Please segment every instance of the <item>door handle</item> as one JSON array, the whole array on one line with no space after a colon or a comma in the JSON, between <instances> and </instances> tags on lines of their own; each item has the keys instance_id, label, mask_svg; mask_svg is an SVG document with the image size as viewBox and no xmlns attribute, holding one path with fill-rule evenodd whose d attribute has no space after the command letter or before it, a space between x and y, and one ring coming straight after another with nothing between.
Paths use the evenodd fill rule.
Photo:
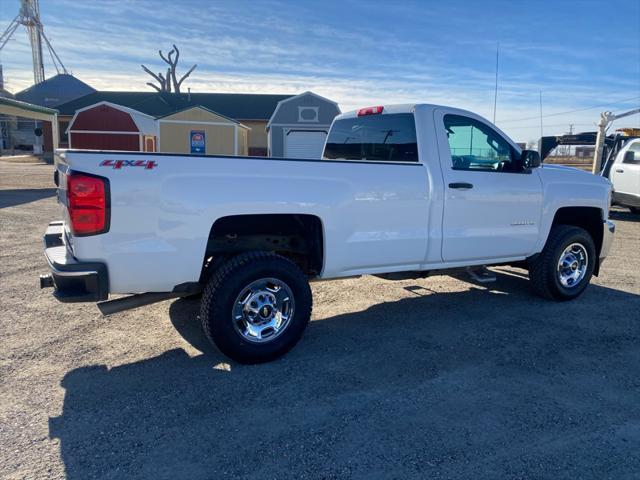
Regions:
<instances>
[{"instance_id":1,"label":"door handle","mask_svg":"<svg viewBox=\"0 0 640 480\"><path fill-rule=\"evenodd\" d=\"M624 170L619 168L617 168L616 171L618 173L624 173Z\"/></svg>"},{"instance_id":2,"label":"door handle","mask_svg":"<svg viewBox=\"0 0 640 480\"><path fill-rule=\"evenodd\" d=\"M473 184L469 183L462 182L458 182L456 183L450 183L448 186L453 189L469 189L473 188Z\"/></svg>"}]
</instances>

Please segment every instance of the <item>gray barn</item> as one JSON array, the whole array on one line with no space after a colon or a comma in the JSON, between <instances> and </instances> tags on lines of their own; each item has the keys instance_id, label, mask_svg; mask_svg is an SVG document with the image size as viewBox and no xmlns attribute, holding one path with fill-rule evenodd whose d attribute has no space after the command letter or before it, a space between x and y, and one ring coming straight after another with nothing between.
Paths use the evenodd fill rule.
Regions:
<instances>
[{"instance_id":1,"label":"gray barn","mask_svg":"<svg viewBox=\"0 0 640 480\"><path fill-rule=\"evenodd\" d=\"M321 158L323 147L329 128L334 117L341 113L337 103L309 91L304 93L282 100L278 104L266 127L268 136L269 156L287 158Z\"/></svg>"}]
</instances>

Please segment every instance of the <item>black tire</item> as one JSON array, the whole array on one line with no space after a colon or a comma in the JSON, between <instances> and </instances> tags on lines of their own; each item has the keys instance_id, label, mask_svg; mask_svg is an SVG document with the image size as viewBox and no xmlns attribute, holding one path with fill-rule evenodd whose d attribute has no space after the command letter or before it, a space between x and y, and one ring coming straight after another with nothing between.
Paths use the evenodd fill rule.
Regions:
<instances>
[{"instance_id":1,"label":"black tire","mask_svg":"<svg viewBox=\"0 0 640 480\"><path fill-rule=\"evenodd\" d=\"M594 241L588 232L581 228L568 225L557 225L552 227L543 251L529 264L529 275L531 283L536 293L545 298L560 301L570 300L580 295L588 285L594 270L597 255ZM568 247L575 243L582 245L586 251L588 260L584 277L574 285L567 287L561 284L558 272L558 264L563 253Z\"/></svg>"},{"instance_id":2,"label":"black tire","mask_svg":"<svg viewBox=\"0 0 640 480\"><path fill-rule=\"evenodd\" d=\"M631 212L632 213L636 214L640 214L640 207L628 207Z\"/></svg>"},{"instance_id":3,"label":"black tire","mask_svg":"<svg viewBox=\"0 0 640 480\"><path fill-rule=\"evenodd\" d=\"M268 362L285 354L299 341L309 323L312 309L312 294L307 278L297 265L285 258L274 253L258 251L243 253L228 260L213 273L203 292L200 317L205 334L225 355L241 363L250 364ZM233 311L237 297L253 282L265 278L274 278L286 284L291 291L295 305L292 315L286 327L272 340L261 343L253 343L245 338L234 326Z\"/></svg>"}]
</instances>

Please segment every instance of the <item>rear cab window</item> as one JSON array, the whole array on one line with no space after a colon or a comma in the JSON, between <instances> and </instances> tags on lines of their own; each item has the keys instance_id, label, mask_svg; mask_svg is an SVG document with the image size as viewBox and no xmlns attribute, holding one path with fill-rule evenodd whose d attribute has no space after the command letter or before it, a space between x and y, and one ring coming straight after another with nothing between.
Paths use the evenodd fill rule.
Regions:
<instances>
[{"instance_id":1,"label":"rear cab window","mask_svg":"<svg viewBox=\"0 0 640 480\"><path fill-rule=\"evenodd\" d=\"M399 113L387 114L383 113L344 118L334 121L326 142L323 159L332 160L344 160L394 162L418 162L418 154L415 122L413 113Z\"/></svg>"}]
</instances>

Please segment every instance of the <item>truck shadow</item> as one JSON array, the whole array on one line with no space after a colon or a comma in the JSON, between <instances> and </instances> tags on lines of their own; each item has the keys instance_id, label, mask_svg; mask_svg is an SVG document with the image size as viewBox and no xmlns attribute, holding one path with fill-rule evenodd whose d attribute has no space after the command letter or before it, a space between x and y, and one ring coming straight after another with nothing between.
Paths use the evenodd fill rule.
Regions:
<instances>
[{"instance_id":1,"label":"truck shadow","mask_svg":"<svg viewBox=\"0 0 640 480\"><path fill-rule=\"evenodd\" d=\"M614 221L636 222L640 222L640 214L634 213L628 210L615 209L617 210L611 210L610 215L610 219Z\"/></svg>"},{"instance_id":2,"label":"truck shadow","mask_svg":"<svg viewBox=\"0 0 640 480\"><path fill-rule=\"evenodd\" d=\"M517 476L534 477L558 471L546 459L571 457L575 470L614 477L637 466L640 408L636 398L640 371L638 316L640 296L594 285L576 302L557 304L533 297L526 279L504 268L495 284L455 293L431 294L426 280L407 287L412 296L396 302L374 305L365 310L313 321L300 344L284 358L265 365L246 366L233 363L208 344L197 323L198 302L178 299L170 307L171 320L180 334L202 354L191 357L180 348L143 361L109 368L102 364L72 370L62 380L65 396L62 415L50 420L50 437L59 439L68 478L332 478L386 476L397 478L425 478L435 473L462 478L502 478L520 471ZM622 317L611 318L608 305L613 302L627 305Z\"/></svg>"},{"instance_id":3,"label":"truck shadow","mask_svg":"<svg viewBox=\"0 0 640 480\"><path fill-rule=\"evenodd\" d=\"M46 198L52 197L56 195L56 188L44 188L42 189L0 189L0 208L5 208L32 202Z\"/></svg>"}]
</instances>

